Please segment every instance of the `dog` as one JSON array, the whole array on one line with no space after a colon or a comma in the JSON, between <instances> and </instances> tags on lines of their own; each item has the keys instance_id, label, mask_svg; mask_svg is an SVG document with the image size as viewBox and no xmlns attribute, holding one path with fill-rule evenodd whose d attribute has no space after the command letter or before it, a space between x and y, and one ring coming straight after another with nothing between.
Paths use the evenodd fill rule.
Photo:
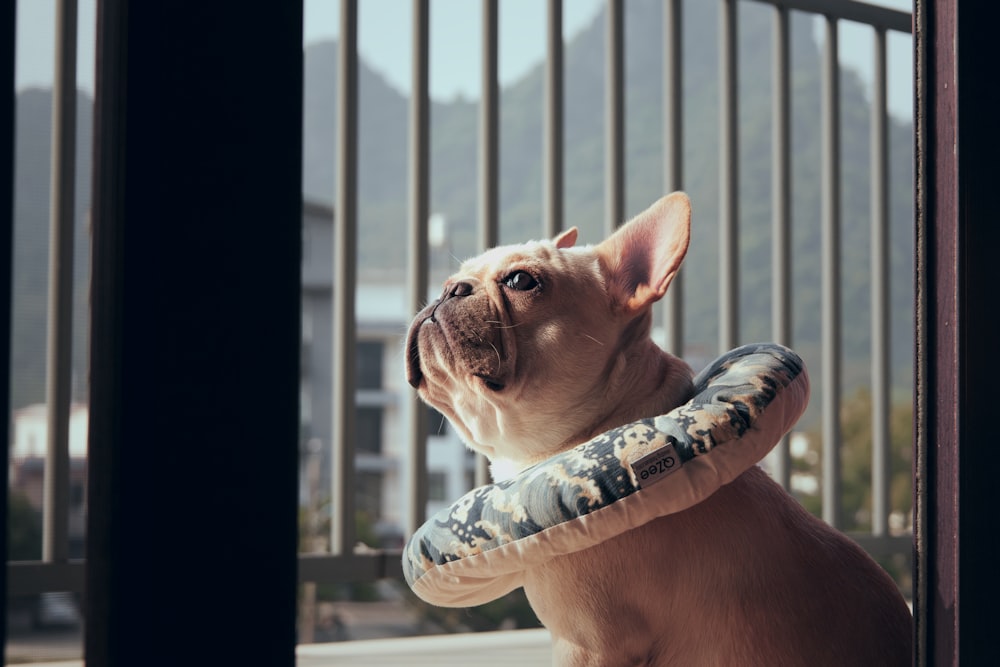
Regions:
<instances>
[{"instance_id":1,"label":"dog","mask_svg":"<svg viewBox=\"0 0 1000 667\"><path fill-rule=\"evenodd\" d=\"M912 617L894 582L859 546L807 512L760 469L755 466L689 510L659 518L594 547L558 557L525 573L524 589L535 613L552 635L554 664L569 666L668 665L851 665L910 665L912 647ZM653 304L664 296L689 247L691 206L686 194L676 192L659 200L598 245L577 247L577 228L568 229L551 240L495 248L465 262L445 284L442 295L416 315L407 337L407 379L425 401L446 416L468 446L488 457L494 478L500 480L624 423L665 413L689 400L693 392L692 371L684 361L663 351L650 337Z\"/></svg>"}]
</instances>

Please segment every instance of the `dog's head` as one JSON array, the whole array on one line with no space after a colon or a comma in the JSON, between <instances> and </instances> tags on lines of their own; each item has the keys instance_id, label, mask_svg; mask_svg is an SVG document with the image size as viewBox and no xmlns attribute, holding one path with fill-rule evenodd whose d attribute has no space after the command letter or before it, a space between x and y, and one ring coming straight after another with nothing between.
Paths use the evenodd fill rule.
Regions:
<instances>
[{"instance_id":1,"label":"dog's head","mask_svg":"<svg viewBox=\"0 0 1000 667\"><path fill-rule=\"evenodd\" d=\"M662 355L649 339L652 304L664 295L686 252L690 234L690 203L683 193L675 193L660 200L597 246L574 247L578 231L573 227L551 240L495 248L462 264L458 272L447 281L441 296L415 316L407 340L407 380L429 404L446 415L468 445L494 461L507 459L518 467L535 462L592 436L591 430L605 425L634 391L648 391L637 380L651 371L643 366L663 364L649 355Z\"/></svg>"}]
</instances>

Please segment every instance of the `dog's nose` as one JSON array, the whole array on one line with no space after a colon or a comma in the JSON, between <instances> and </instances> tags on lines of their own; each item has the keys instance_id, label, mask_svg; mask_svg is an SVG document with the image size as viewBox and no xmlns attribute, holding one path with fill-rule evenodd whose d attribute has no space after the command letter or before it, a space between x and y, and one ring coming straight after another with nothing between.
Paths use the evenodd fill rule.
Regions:
<instances>
[{"instance_id":1,"label":"dog's nose","mask_svg":"<svg viewBox=\"0 0 1000 667\"><path fill-rule=\"evenodd\" d=\"M462 281L456 281L454 282L447 282L444 286L442 295L438 300L434 302L430 314L426 317L424 321L437 321L435 318L438 308L451 298L456 297L466 297L473 293L475 287L472 282Z\"/></svg>"},{"instance_id":2,"label":"dog's nose","mask_svg":"<svg viewBox=\"0 0 1000 667\"><path fill-rule=\"evenodd\" d=\"M459 281L449 286L447 292L448 296L455 297L460 297L469 296L473 291L473 287L469 282Z\"/></svg>"}]
</instances>

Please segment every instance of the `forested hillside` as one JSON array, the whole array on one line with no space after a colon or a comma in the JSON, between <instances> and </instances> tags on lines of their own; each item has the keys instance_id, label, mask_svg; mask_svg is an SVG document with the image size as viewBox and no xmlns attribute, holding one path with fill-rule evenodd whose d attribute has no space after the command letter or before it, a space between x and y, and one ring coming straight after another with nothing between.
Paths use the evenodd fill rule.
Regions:
<instances>
[{"instance_id":1,"label":"forested hillside","mask_svg":"<svg viewBox=\"0 0 1000 667\"><path fill-rule=\"evenodd\" d=\"M715 355L717 342L718 78L716 3L684 3L684 183L694 202L693 239L684 270L686 354L695 360ZM770 339L771 91L771 20L766 6L739 2L740 131L741 341ZM18 95L14 407L43 400L50 93L31 89ZM362 62L359 75L360 106L359 165L360 266L365 280L404 280L408 99ZM809 20L793 12L792 56L794 312L794 346L806 356L817 387L819 375L820 217L820 55ZM865 380L868 371L869 305L869 95L854 72L844 70L841 82L844 351L846 389ZM604 13L567 44L565 102L566 225L580 226L582 242L596 242L603 236ZM627 211L634 215L662 194L662 4L656 0L629 0L626 13ZM448 220L447 246L434 252L436 280L477 249L477 103L458 99L432 106L432 210ZM542 228L542 64L501 93L501 240L506 243L540 236ZM912 347L912 203L912 126L894 120L891 124L892 327L894 384L905 392L909 388ZM334 183L336 44L328 41L305 49L304 192L309 199L331 203ZM77 185L80 253L86 252L89 173L81 168ZM79 160L90 160L91 101L85 96L80 99ZM78 316L74 369L80 387L85 376L83 320ZM86 262L78 262L77 312L86 306Z\"/></svg>"},{"instance_id":2,"label":"forested hillside","mask_svg":"<svg viewBox=\"0 0 1000 667\"><path fill-rule=\"evenodd\" d=\"M718 100L717 7L714 3L684 3L684 183L694 202L693 240L685 266L686 354L700 358L715 355L717 343ZM771 17L767 6L740 2L739 63L741 341L770 339L771 211ZM820 55L809 18L793 12L791 49L793 102L792 115L794 342L819 378L821 165ZM404 230L406 211L407 100L374 71L364 68L361 76L359 181L362 266L369 268L369 279L400 280L405 263ZM842 257L845 371L847 387L863 382L868 374L870 202L869 92L853 71L844 69L841 76L842 172ZM603 227L604 14L567 44L565 102L566 224L580 226L584 243L599 241ZM626 191L628 215L637 213L662 194L662 4L656 0L630 0L626 13ZM538 238L542 229L542 150L543 72L541 64L501 94L501 242ZM461 259L477 252L477 103L456 99L432 105L432 210L448 219L449 239L435 269L441 277ZM912 361L912 126L894 119L890 121L893 364L896 386L908 388ZM322 200L332 200L336 44L331 42L311 46L306 53L306 150L304 160L306 192Z\"/></svg>"}]
</instances>

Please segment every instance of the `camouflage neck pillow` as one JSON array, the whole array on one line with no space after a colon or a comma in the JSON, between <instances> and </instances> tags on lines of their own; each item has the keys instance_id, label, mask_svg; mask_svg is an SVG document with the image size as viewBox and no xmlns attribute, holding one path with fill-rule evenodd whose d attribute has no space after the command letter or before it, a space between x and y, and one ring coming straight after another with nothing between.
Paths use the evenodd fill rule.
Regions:
<instances>
[{"instance_id":1,"label":"camouflage neck pillow","mask_svg":"<svg viewBox=\"0 0 1000 667\"><path fill-rule=\"evenodd\" d=\"M626 424L525 470L509 480L475 489L428 520L410 539L403 553L403 570L408 583L419 597L438 606L464 607L487 603L522 585L524 571L554 557L593 546L658 517L690 508L761 460L800 417L809 399L809 379L801 359L791 350L771 343L738 347L719 358L694 378L696 394L689 402L661 416Z\"/></svg>"}]
</instances>

